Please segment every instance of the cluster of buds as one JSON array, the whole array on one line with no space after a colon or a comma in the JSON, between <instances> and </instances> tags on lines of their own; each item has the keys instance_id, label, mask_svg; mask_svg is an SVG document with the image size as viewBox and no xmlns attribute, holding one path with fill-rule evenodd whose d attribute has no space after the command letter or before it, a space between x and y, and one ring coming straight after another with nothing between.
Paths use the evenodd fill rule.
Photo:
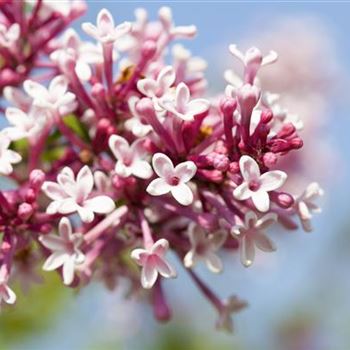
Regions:
<instances>
[{"instance_id":1,"label":"cluster of buds","mask_svg":"<svg viewBox=\"0 0 350 350\"><path fill-rule=\"evenodd\" d=\"M278 55L273 51L265 56L255 47L243 54L233 44L228 49L243 65L243 80L230 71L225 74L230 82L220 99L203 99L206 82L204 75L206 63L179 44L173 45L169 66L168 48L174 40L192 38L196 32L195 26L175 26L169 7L160 8L158 21L148 21L146 10L136 9L136 21L116 25L110 12L104 8L98 14L96 24L83 23L82 28L93 40L85 43L71 27L57 37L86 7L80 0L56 8L53 2L42 0L28 2L9 0L0 3L0 91L8 107L1 110L9 123L0 132L0 168L1 180L0 205L0 303L14 304L16 296L10 286L14 278L30 283L40 280L36 270L38 264L46 271L55 270L62 278L64 285L79 289L94 279L102 280L108 288L114 288L119 279L128 279L132 293L147 288L156 318L165 321L171 317L171 310L162 285L165 279L177 277L176 267L182 265L198 288L219 313L217 328L232 330L231 314L245 307L246 303L235 295L223 300L199 277L194 267L202 262L213 274L223 271L223 263L220 257L223 251L239 254L242 264L247 267L253 265L256 248L268 253L277 249L266 232L273 224L291 230L298 227L295 217L299 217L305 230L309 232L312 213L318 209L313 200L323 192L315 182L298 197L282 190L288 175L278 168L279 159L289 152L299 150L302 146L296 124L275 114L270 93L262 91L257 75L260 69L276 60ZM175 267L167 255L169 250L181 263Z\"/></svg>"}]
</instances>

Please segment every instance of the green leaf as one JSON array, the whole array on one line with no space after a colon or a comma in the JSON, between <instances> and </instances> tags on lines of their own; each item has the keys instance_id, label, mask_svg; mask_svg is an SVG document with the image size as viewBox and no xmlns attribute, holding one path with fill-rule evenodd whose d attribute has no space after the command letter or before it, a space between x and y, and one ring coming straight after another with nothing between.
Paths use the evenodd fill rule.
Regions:
<instances>
[{"instance_id":1,"label":"green leaf","mask_svg":"<svg viewBox=\"0 0 350 350\"><path fill-rule=\"evenodd\" d=\"M87 142L91 141L90 140L90 139L87 128L85 126L74 114L70 114L62 118L65 125L75 132L80 138Z\"/></svg>"}]
</instances>

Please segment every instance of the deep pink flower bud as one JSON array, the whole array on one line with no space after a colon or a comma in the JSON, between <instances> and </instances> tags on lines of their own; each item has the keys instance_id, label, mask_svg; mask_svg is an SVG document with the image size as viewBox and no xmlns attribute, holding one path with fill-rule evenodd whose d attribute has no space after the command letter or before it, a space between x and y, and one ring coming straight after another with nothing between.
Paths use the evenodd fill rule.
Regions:
<instances>
[{"instance_id":1,"label":"deep pink flower bud","mask_svg":"<svg viewBox=\"0 0 350 350\"><path fill-rule=\"evenodd\" d=\"M271 152L268 152L263 155L263 162L266 167L269 168L275 165L278 159L276 154Z\"/></svg>"},{"instance_id":2,"label":"deep pink flower bud","mask_svg":"<svg viewBox=\"0 0 350 350\"><path fill-rule=\"evenodd\" d=\"M265 124L267 124L272 120L273 116L273 114L271 110L265 110L261 113L261 117L260 121Z\"/></svg>"},{"instance_id":3,"label":"deep pink flower bud","mask_svg":"<svg viewBox=\"0 0 350 350\"><path fill-rule=\"evenodd\" d=\"M100 83L95 83L92 88L91 90L91 94L96 98L101 98L102 100L105 96L105 90L104 86Z\"/></svg>"},{"instance_id":4,"label":"deep pink flower bud","mask_svg":"<svg viewBox=\"0 0 350 350\"><path fill-rule=\"evenodd\" d=\"M150 115L150 114L153 115L154 113L154 106L152 100L148 98L142 98L141 100L137 102L136 107L136 111L141 115L146 117Z\"/></svg>"},{"instance_id":5,"label":"deep pink flower bud","mask_svg":"<svg viewBox=\"0 0 350 350\"><path fill-rule=\"evenodd\" d=\"M273 191L270 195L272 200L278 205L282 208L287 209L291 207L294 203L294 198L289 194L285 192L281 192Z\"/></svg>"},{"instance_id":6,"label":"deep pink flower bud","mask_svg":"<svg viewBox=\"0 0 350 350\"><path fill-rule=\"evenodd\" d=\"M237 106L237 102L235 99L231 98L224 98L220 103L220 109L224 115L230 115L232 116Z\"/></svg>"},{"instance_id":7,"label":"deep pink flower bud","mask_svg":"<svg viewBox=\"0 0 350 350\"><path fill-rule=\"evenodd\" d=\"M154 55L157 49L157 47L156 43L152 40L148 40L142 44L141 53L144 59L148 60L149 59Z\"/></svg>"},{"instance_id":8,"label":"deep pink flower bud","mask_svg":"<svg viewBox=\"0 0 350 350\"><path fill-rule=\"evenodd\" d=\"M278 132L277 137L278 138L286 138L292 135L296 130L293 124L291 123L286 123L288 124L284 124L281 130Z\"/></svg>"},{"instance_id":9,"label":"deep pink flower bud","mask_svg":"<svg viewBox=\"0 0 350 350\"><path fill-rule=\"evenodd\" d=\"M229 158L226 156L222 154L214 153L213 156L213 161L212 159L213 167L216 169L221 171L225 171L228 169L229 165Z\"/></svg>"},{"instance_id":10,"label":"deep pink flower bud","mask_svg":"<svg viewBox=\"0 0 350 350\"><path fill-rule=\"evenodd\" d=\"M260 97L260 90L257 86L248 84L244 84L241 88L237 90L237 97L241 112L242 116L242 117L246 117L248 114L250 118L250 115L253 109L256 105Z\"/></svg>"},{"instance_id":11,"label":"deep pink flower bud","mask_svg":"<svg viewBox=\"0 0 350 350\"><path fill-rule=\"evenodd\" d=\"M28 203L21 203L18 209L18 210L17 214L19 218L23 221L27 221L32 215L34 211L34 209L32 205Z\"/></svg>"},{"instance_id":12,"label":"deep pink flower bud","mask_svg":"<svg viewBox=\"0 0 350 350\"><path fill-rule=\"evenodd\" d=\"M29 203L31 203L35 202L37 197L37 193L34 189L30 188L26 191L25 197L25 201Z\"/></svg>"},{"instance_id":13,"label":"deep pink flower bud","mask_svg":"<svg viewBox=\"0 0 350 350\"><path fill-rule=\"evenodd\" d=\"M41 224L40 231L42 233L47 234L51 232L52 230L52 225L48 224L43 224L42 226Z\"/></svg>"},{"instance_id":14,"label":"deep pink flower bud","mask_svg":"<svg viewBox=\"0 0 350 350\"><path fill-rule=\"evenodd\" d=\"M231 162L229 165L228 171L233 174L236 174L240 172L240 170L239 163L237 162Z\"/></svg>"},{"instance_id":15,"label":"deep pink flower bud","mask_svg":"<svg viewBox=\"0 0 350 350\"><path fill-rule=\"evenodd\" d=\"M153 295L153 305L154 315L157 320L162 322L166 322L170 320L171 316L171 311L167 302L161 285L161 281L159 280L158 280L154 288Z\"/></svg>"},{"instance_id":16,"label":"deep pink flower bud","mask_svg":"<svg viewBox=\"0 0 350 350\"><path fill-rule=\"evenodd\" d=\"M45 180L45 174L42 170L38 169L35 169L31 171L29 178L30 186L33 190L38 191L40 190L42 185Z\"/></svg>"}]
</instances>

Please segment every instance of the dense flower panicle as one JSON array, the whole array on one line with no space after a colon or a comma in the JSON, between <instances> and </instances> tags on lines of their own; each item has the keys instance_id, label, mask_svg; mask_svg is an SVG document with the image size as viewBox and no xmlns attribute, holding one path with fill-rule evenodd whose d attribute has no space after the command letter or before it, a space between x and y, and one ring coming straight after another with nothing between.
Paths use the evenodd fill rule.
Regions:
<instances>
[{"instance_id":1,"label":"dense flower panicle","mask_svg":"<svg viewBox=\"0 0 350 350\"><path fill-rule=\"evenodd\" d=\"M225 267L221 252L239 253L243 266L251 266L255 257L255 249L270 252L276 249L267 232L272 224L290 229L296 229L298 216L305 231L310 231L312 213L320 211L314 202L324 191L314 182L298 197L282 188L295 174L279 170L279 162L287 153L301 149L303 144L299 134L303 123L280 104L278 95L264 90L259 80L259 69L276 61L278 55L272 51L264 56L259 49L252 47L242 54L233 43L228 50L244 65L242 78L232 71L224 72L228 84L219 100L204 98L206 63L180 44L172 45L174 40L192 38L196 32L195 26L175 26L170 8L161 7L158 21L150 21L145 10L137 8L134 23L125 22L116 26L110 12L104 8L97 14L96 25L83 22L82 29L98 43L83 40L68 25L86 10L83 1L66 2L58 8L53 2L29 0L26 12L19 2L0 2L0 92L7 108L0 109L9 123L0 131L0 174L9 178L17 186L10 190L0 190L0 271L0 303L14 304L16 297L9 284L21 275L20 271L26 274L26 285L41 280L31 271L40 260L45 271L58 270L62 275L64 284L77 287L87 284L91 279L100 278L109 286L115 286L119 277L129 278L132 289L152 289L155 316L163 321L170 318L171 312L162 285L164 278L175 278L177 274L166 254L179 260L197 287L219 313L217 328L232 331L231 314L244 308L247 303L235 297L221 300L198 275L194 268L202 261L212 273L220 273ZM27 251L26 258L16 252ZM133 262L141 267L140 273Z\"/></svg>"}]
</instances>

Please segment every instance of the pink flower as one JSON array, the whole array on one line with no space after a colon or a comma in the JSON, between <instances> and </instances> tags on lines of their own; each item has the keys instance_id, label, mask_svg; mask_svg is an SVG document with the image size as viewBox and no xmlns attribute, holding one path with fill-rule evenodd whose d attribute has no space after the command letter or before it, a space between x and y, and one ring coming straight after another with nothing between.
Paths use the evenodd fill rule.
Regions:
<instances>
[{"instance_id":1,"label":"pink flower","mask_svg":"<svg viewBox=\"0 0 350 350\"><path fill-rule=\"evenodd\" d=\"M82 264L86 258L79 248L83 242L83 235L80 233L72 233L72 228L69 219L64 217L60 220L58 229L59 233L59 236L52 234L39 236L40 242L47 248L53 252L46 260L43 266L43 270L48 271L52 271L62 266L63 266L63 280L64 284L69 285L73 282L75 269L76 265Z\"/></svg>"},{"instance_id":2,"label":"pink flower","mask_svg":"<svg viewBox=\"0 0 350 350\"><path fill-rule=\"evenodd\" d=\"M69 167L64 167L57 177L58 183L47 181L43 184L42 189L48 197L53 200L45 211L49 214L61 213L62 214L69 214L77 212L83 222L91 222L94 218L94 213L102 214L106 214L110 212L114 209L115 205L113 201L110 197L104 195L93 197L91 194L94 185L94 181L92 173L88 166L85 166L78 172L76 179L73 172Z\"/></svg>"},{"instance_id":3,"label":"pink flower","mask_svg":"<svg viewBox=\"0 0 350 350\"><path fill-rule=\"evenodd\" d=\"M0 134L0 174L3 175L8 175L12 173L13 172L13 168L12 164L14 164L19 163L22 159L22 157L16 152L12 150L8 149L10 145L10 139L5 135L1 133Z\"/></svg>"},{"instance_id":4,"label":"pink flower","mask_svg":"<svg viewBox=\"0 0 350 350\"><path fill-rule=\"evenodd\" d=\"M49 87L47 88L38 83L31 80L26 80L23 85L24 89L29 96L33 98L33 104L38 107L45 108L51 111L57 111L61 115L67 114L74 110L76 106L76 98L74 94L68 91L68 83L66 79L63 75L55 77L50 83Z\"/></svg>"},{"instance_id":5,"label":"pink flower","mask_svg":"<svg viewBox=\"0 0 350 350\"><path fill-rule=\"evenodd\" d=\"M4 24L0 23L0 44L1 46L9 48L13 46L19 38L20 36L20 26L18 23L14 23L10 26L7 28Z\"/></svg>"},{"instance_id":6,"label":"pink flower","mask_svg":"<svg viewBox=\"0 0 350 350\"><path fill-rule=\"evenodd\" d=\"M132 29L131 23L125 22L115 27L114 21L112 16L110 12L106 9L102 9L98 14L97 19L97 27L91 23L83 23L82 28L85 32L96 40L106 44L110 43L114 43L117 39L128 33Z\"/></svg>"},{"instance_id":7,"label":"pink flower","mask_svg":"<svg viewBox=\"0 0 350 350\"><path fill-rule=\"evenodd\" d=\"M157 110L161 110L161 107L159 106L160 98L167 96L170 92L171 87L174 83L176 78L174 70L172 66L165 66L159 73L156 80L149 78L142 79L137 82L137 87L140 92L146 96L152 99L154 106Z\"/></svg>"},{"instance_id":8,"label":"pink flower","mask_svg":"<svg viewBox=\"0 0 350 350\"><path fill-rule=\"evenodd\" d=\"M240 158L239 164L241 173L244 181L233 191L233 196L239 200L246 200L251 198L258 211L265 212L269 210L270 202L268 192L275 190L282 186L286 180L287 174L280 170L269 171L261 175L259 166L255 160L248 156L245 155Z\"/></svg>"},{"instance_id":9,"label":"pink flower","mask_svg":"<svg viewBox=\"0 0 350 350\"><path fill-rule=\"evenodd\" d=\"M136 261L138 265L142 266L141 279L141 283L144 288L148 289L152 288L156 281L159 274L166 278L174 278L178 275L175 270L165 259L165 255L169 247L169 242L165 239L161 239L156 242L150 248L146 249L134 249L131 253L131 257Z\"/></svg>"},{"instance_id":10,"label":"pink flower","mask_svg":"<svg viewBox=\"0 0 350 350\"><path fill-rule=\"evenodd\" d=\"M132 175L143 179L147 179L151 177L153 173L152 169L149 163L144 159L147 154L143 145L145 140L141 139L138 139L130 146L127 140L122 137L118 135L112 135L109 139L109 146L117 161L115 168L115 172L120 176L125 177Z\"/></svg>"},{"instance_id":11,"label":"pink flower","mask_svg":"<svg viewBox=\"0 0 350 350\"><path fill-rule=\"evenodd\" d=\"M246 267L249 267L253 263L255 255L255 246L261 250L265 252L271 252L276 250L274 243L270 239L266 234L265 231L267 228L277 221L277 215L274 213L269 213L258 219L257 215L252 211L248 211L245 215L244 223L238 224L233 227L231 231L234 237L238 238L240 243L240 256L242 264Z\"/></svg>"},{"instance_id":12,"label":"pink flower","mask_svg":"<svg viewBox=\"0 0 350 350\"><path fill-rule=\"evenodd\" d=\"M321 208L313 202L317 199L317 198L324 195L324 191L319 185L318 183L314 182L309 184L303 193L296 199L295 204L295 208L302 224L303 228L306 232L311 232L312 228L311 223L312 213L321 213Z\"/></svg>"},{"instance_id":13,"label":"pink flower","mask_svg":"<svg viewBox=\"0 0 350 350\"><path fill-rule=\"evenodd\" d=\"M166 194L170 192L179 203L186 206L189 205L193 202L193 193L186 183L192 179L196 172L197 168L194 162L190 161L183 162L179 164L174 168L173 164L170 158L164 154L160 153L157 153L153 156L152 163L154 170L159 177L159 178L153 180L148 186L146 190L148 193L154 196L158 196Z\"/></svg>"},{"instance_id":14,"label":"pink flower","mask_svg":"<svg viewBox=\"0 0 350 350\"><path fill-rule=\"evenodd\" d=\"M188 229L188 235L190 240L191 246L191 250L185 255L184 259L184 263L185 267L190 268L194 267L197 262L201 260L205 262L208 269L214 273L218 273L221 272L223 267L220 258L216 254L224 243L227 237L227 233L224 231L220 231L214 232L208 235L207 236L205 232L202 228L195 224L191 223Z\"/></svg>"},{"instance_id":15,"label":"pink flower","mask_svg":"<svg viewBox=\"0 0 350 350\"><path fill-rule=\"evenodd\" d=\"M207 111L210 106L210 102L205 99L198 99L190 100L190 93L189 89L185 83L180 83L176 88L175 99L171 99L165 98L160 101L160 105L166 110L172 113L181 119L185 121L193 121L195 116L203 113Z\"/></svg>"},{"instance_id":16,"label":"pink flower","mask_svg":"<svg viewBox=\"0 0 350 350\"><path fill-rule=\"evenodd\" d=\"M16 295L12 289L8 286L8 276L6 268L3 265L0 269L0 307L3 301L8 304L14 304L16 301Z\"/></svg>"}]
</instances>

